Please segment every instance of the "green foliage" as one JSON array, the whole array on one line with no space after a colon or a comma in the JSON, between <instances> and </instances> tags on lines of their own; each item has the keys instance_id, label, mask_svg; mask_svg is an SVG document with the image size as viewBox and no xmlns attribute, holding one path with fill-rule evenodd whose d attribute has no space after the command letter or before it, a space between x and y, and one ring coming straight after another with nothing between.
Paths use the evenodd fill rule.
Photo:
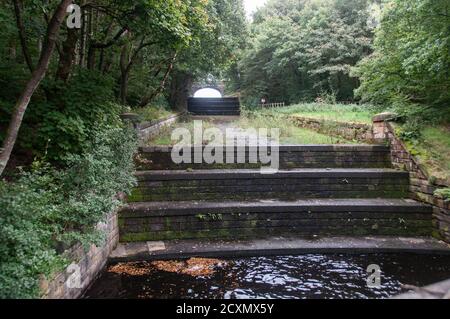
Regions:
<instances>
[{"instance_id":1,"label":"green foliage","mask_svg":"<svg viewBox=\"0 0 450 319\"><path fill-rule=\"evenodd\" d=\"M118 192L128 193L134 184L133 171L133 156L137 146L135 132L130 128L114 128L95 135L83 153L79 155L71 155L66 158L67 170L57 170L45 163L35 163L34 168L31 172L25 173L14 183L0 182L0 261L0 298L31 298L39 296L39 282L40 274L48 277L67 263L61 252L61 247L66 247L76 242L87 244L100 242L101 235L95 226L121 204L117 196Z\"/></svg>"},{"instance_id":2,"label":"green foliage","mask_svg":"<svg viewBox=\"0 0 450 319\"><path fill-rule=\"evenodd\" d=\"M276 109L270 110L263 111L259 110L244 111L240 119L237 123L239 127L246 128L257 128L255 129L264 128L280 128L280 143L289 145L292 144L335 144L346 143L350 144L353 142L337 138L330 135L322 134L306 128L301 127L290 117L288 113L283 113Z\"/></svg>"},{"instance_id":3,"label":"green foliage","mask_svg":"<svg viewBox=\"0 0 450 319\"><path fill-rule=\"evenodd\" d=\"M310 118L314 118L323 120L327 120L345 122L351 122L371 124L373 116L377 113L376 109L368 105L346 104L309 103L298 104L282 108L277 108L259 111L265 113L275 113L287 115L296 115Z\"/></svg>"},{"instance_id":4,"label":"green foliage","mask_svg":"<svg viewBox=\"0 0 450 319\"><path fill-rule=\"evenodd\" d=\"M207 17L206 28L197 30L198 41L193 43L190 47L185 48L180 54L179 62L177 65L177 70L188 71L192 76L200 78L205 78L210 74L219 75L236 61L236 54L239 49L243 47L245 41L246 27L245 15L242 1L230 0L209 0L206 7Z\"/></svg>"},{"instance_id":5,"label":"green foliage","mask_svg":"<svg viewBox=\"0 0 450 319\"><path fill-rule=\"evenodd\" d=\"M11 184L0 181L0 208L2 212L0 216L0 298L31 298L39 295L39 274L49 275L62 264L63 259L57 255L53 242L55 230L60 232L59 225L48 222L58 213L58 207L52 204L58 196L58 190L53 187L56 177L54 173L41 170L30 174L24 174L17 183Z\"/></svg>"},{"instance_id":6,"label":"green foliage","mask_svg":"<svg viewBox=\"0 0 450 319\"><path fill-rule=\"evenodd\" d=\"M444 189L440 189L435 192L435 195L438 196L442 197L447 200L450 200L450 188L446 188Z\"/></svg>"},{"instance_id":7,"label":"green foliage","mask_svg":"<svg viewBox=\"0 0 450 319\"><path fill-rule=\"evenodd\" d=\"M95 72L83 70L78 70L67 84L56 81L46 81L43 86L43 91L48 94L35 97L30 106L29 111L26 115L26 123L27 129L21 134L19 142L22 147L27 147L35 150L35 155L40 156L46 155L47 159L52 162L62 161L66 154L80 153L95 134L109 127L118 127L120 123L121 106L113 103L113 89L114 83L112 79Z\"/></svg>"},{"instance_id":8,"label":"green foliage","mask_svg":"<svg viewBox=\"0 0 450 319\"><path fill-rule=\"evenodd\" d=\"M329 0L286 1L272 0L256 14L252 27L250 43L240 63L242 74L241 85L244 102L248 105L265 96L271 102L297 103L301 101L312 101L319 96L335 97L339 100L353 100L353 90L358 84L356 79L350 76L350 69L363 57L370 53L373 34L373 26L370 22L372 1L364 0L343 0L339 1Z\"/></svg>"},{"instance_id":9,"label":"green foliage","mask_svg":"<svg viewBox=\"0 0 450 319\"><path fill-rule=\"evenodd\" d=\"M149 107L135 109L133 112L137 113L139 116L140 121L146 121L150 122L153 121L167 118L172 115L174 115L175 114L171 112L164 108L160 106L147 106Z\"/></svg>"},{"instance_id":10,"label":"green foliage","mask_svg":"<svg viewBox=\"0 0 450 319\"><path fill-rule=\"evenodd\" d=\"M82 29L68 30L63 23L58 35L58 45L51 59L47 73L39 88L35 93L27 110L13 156L22 156L25 152L28 165L33 157L46 155L52 163L62 162L62 158L69 153L80 153L96 131L108 126L116 126L121 108L115 103L118 98L133 106L138 105L144 96L152 96L162 88L166 72L173 62L173 56L195 47L196 53L208 55L200 43L202 39L217 39L226 33L217 32L220 21L215 19L216 14L207 10L213 1L197 0L180 1L176 0L94 0L84 7L83 14L87 20L96 22ZM30 72L25 62L24 51L17 27L15 12L11 1L7 1L0 9L0 123L0 143L4 139L14 105L30 77ZM48 23L44 17L51 17L59 1L21 1L24 41L34 66L36 67ZM121 82L126 82L129 92L129 99L126 89L122 100ZM124 64L127 69L126 81L122 77ZM194 54L188 57L193 60L198 56ZM122 32L126 24L127 32ZM143 44L141 51L136 49ZM200 62L206 67L209 63ZM160 101L151 101L159 105Z\"/></svg>"},{"instance_id":11,"label":"green foliage","mask_svg":"<svg viewBox=\"0 0 450 319\"><path fill-rule=\"evenodd\" d=\"M376 31L375 52L360 63L353 74L361 78L361 86L356 92L363 100L385 105L392 108L408 119L414 118L422 123L439 120L450 121L450 110L448 106L450 102L450 17L449 13L450 5L449 0L390 0L385 3L380 26Z\"/></svg>"},{"instance_id":12,"label":"green foliage","mask_svg":"<svg viewBox=\"0 0 450 319\"><path fill-rule=\"evenodd\" d=\"M414 118L409 121L405 123L399 133L399 136L402 140L412 142L416 141L421 137L421 133L422 123L418 122L416 118Z\"/></svg>"},{"instance_id":13,"label":"green foliage","mask_svg":"<svg viewBox=\"0 0 450 319\"><path fill-rule=\"evenodd\" d=\"M411 120L401 125L396 124L396 133L403 141L409 153L415 157L426 171L430 179L430 183L434 183L436 179L444 180L450 183L450 161L448 160L450 157L450 131L447 125L436 125L436 124L425 126L421 123L416 123Z\"/></svg>"},{"instance_id":14,"label":"green foliage","mask_svg":"<svg viewBox=\"0 0 450 319\"><path fill-rule=\"evenodd\" d=\"M241 50L244 48L248 32L246 19L242 0L208 0L206 10L208 18L205 24L206 28L198 28L196 34L197 41L192 42L189 47L185 47L179 53L176 64L171 77L171 86L170 91L167 97L173 107L178 108L184 105L190 89L190 85L194 82L212 82L217 79L225 79L227 84L227 90L233 92L239 91L239 84L234 80L239 76L239 72L237 64Z\"/></svg>"}]
</instances>

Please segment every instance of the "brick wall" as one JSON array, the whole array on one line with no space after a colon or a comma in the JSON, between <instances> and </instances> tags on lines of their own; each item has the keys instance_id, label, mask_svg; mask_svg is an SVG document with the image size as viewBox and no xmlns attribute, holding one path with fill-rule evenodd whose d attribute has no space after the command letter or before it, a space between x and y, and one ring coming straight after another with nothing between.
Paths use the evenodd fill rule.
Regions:
<instances>
[{"instance_id":1,"label":"brick wall","mask_svg":"<svg viewBox=\"0 0 450 319\"><path fill-rule=\"evenodd\" d=\"M106 223L100 223L97 227L105 231L106 235L106 239L104 244L100 246L91 245L88 250L80 245L75 245L68 250L66 255L74 262L63 271L57 274L50 280L41 279L41 288L42 298L47 299L75 299L80 297L84 292L94 281L107 264L108 257L112 251L117 245L119 240L118 219L117 213L112 213L107 218Z\"/></svg>"},{"instance_id":2,"label":"brick wall","mask_svg":"<svg viewBox=\"0 0 450 319\"><path fill-rule=\"evenodd\" d=\"M433 206L433 222L435 229L433 236L450 243L450 201L446 201L441 197L434 195L436 189L450 187L446 181L429 177L424 168L416 158L409 153L405 145L396 135L395 129L392 123L388 120L383 120L376 117L374 120L374 131L377 138L382 139L383 137L389 141L391 148L391 160L394 167L400 169L410 171L410 196L411 198Z\"/></svg>"}]
</instances>

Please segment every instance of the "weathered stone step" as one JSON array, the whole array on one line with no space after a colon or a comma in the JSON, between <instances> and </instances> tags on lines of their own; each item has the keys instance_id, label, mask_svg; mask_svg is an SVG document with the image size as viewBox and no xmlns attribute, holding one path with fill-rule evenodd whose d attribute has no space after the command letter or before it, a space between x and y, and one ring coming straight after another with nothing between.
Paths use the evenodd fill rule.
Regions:
<instances>
[{"instance_id":1,"label":"weathered stone step","mask_svg":"<svg viewBox=\"0 0 450 319\"><path fill-rule=\"evenodd\" d=\"M300 168L387 168L391 167L389 147L382 145L283 145L279 147L279 160L281 169ZM234 158L233 164L208 164L203 161L202 163L194 163L194 150L198 149L203 153L204 147L196 147L191 146L191 163L175 164L171 158L172 147L144 147L140 149L140 155L136 161L137 170L162 170L185 169L190 168L194 169L237 168L258 168L262 166L261 162L253 163L249 160L249 151L258 154L258 148L254 146L239 147L237 146L233 148ZM238 152L244 154L244 163L239 163L236 161Z\"/></svg>"},{"instance_id":2,"label":"weathered stone step","mask_svg":"<svg viewBox=\"0 0 450 319\"><path fill-rule=\"evenodd\" d=\"M222 116L235 116L240 115L240 111L238 110L233 110L229 109L231 110L199 110L192 113L192 114L199 115Z\"/></svg>"},{"instance_id":3,"label":"weathered stone step","mask_svg":"<svg viewBox=\"0 0 450 319\"><path fill-rule=\"evenodd\" d=\"M406 198L409 190L409 173L388 169L305 169L285 170L272 174L263 174L257 169L229 170L149 171L137 172L138 185L129 197L129 202L164 201L215 200L240 200L277 199L340 198Z\"/></svg>"},{"instance_id":4,"label":"weathered stone step","mask_svg":"<svg viewBox=\"0 0 450 319\"><path fill-rule=\"evenodd\" d=\"M149 260L180 259L194 257L219 258L234 257L249 257L275 255L287 255L339 253L352 254L387 253L406 253L417 254L417 258L425 258L429 255L437 254L446 255L450 254L450 248L444 242L428 237L381 236L359 237L338 237L306 238L292 236L288 237L270 237L262 239L234 240L219 240L215 241L204 239L165 241L120 243L110 256L110 262L144 261Z\"/></svg>"},{"instance_id":5,"label":"weathered stone step","mask_svg":"<svg viewBox=\"0 0 450 319\"><path fill-rule=\"evenodd\" d=\"M264 237L271 235L290 235L301 236L324 235L351 235L355 236L372 235L431 235L431 220L432 212L430 207L411 200L354 199L332 200L322 199L320 200L234 202L168 202L134 203L127 206L120 212L119 217L120 241L125 242L136 241L182 239L211 238L221 239L228 238L241 238Z\"/></svg>"}]
</instances>

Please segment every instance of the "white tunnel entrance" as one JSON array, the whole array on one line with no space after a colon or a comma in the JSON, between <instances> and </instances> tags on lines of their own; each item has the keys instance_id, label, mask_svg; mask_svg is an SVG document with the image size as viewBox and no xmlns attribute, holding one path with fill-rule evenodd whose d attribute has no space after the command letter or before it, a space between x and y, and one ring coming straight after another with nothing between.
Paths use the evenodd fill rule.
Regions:
<instances>
[{"instance_id":1,"label":"white tunnel entrance","mask_svg":"<svg viewBox=\"0 0 450 319\"><path fill-rule=\"evenodd\" d=\"M197 98L222 98L222 94L218 90L210 88L203 88L205 89L201 89L195 92L194 97Z\"/></svg>"}]
</instances>

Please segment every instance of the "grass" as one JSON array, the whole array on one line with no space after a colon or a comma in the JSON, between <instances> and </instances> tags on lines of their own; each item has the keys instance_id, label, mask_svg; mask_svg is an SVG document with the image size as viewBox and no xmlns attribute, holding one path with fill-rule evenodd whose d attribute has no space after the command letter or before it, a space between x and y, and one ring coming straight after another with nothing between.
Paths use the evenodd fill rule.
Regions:
<instances>
[{"instance_id":1,"label":"grass","mask_svg":"<svg viewBox=\"0 0 450 319\"><path fill-rule=\"evenodd\" d=\"M353 142L338 138L315 132L305 128L298 127L293 121L286 117L284 113L276 112L267 113L268 109L266 112L254 111L244 111L240 119L237 123L237 126L244 128L280 128L280 144L340 144L342 143L349 144L353 143Z\"/></svg>"},{"instance_id":2,"label":"grass","mask_svg":"<svg viewBox=\"0 0 450 319\"><path fill-rule=\"evenodd\" d=\"M171 137L172 133L175 129L186 129L190 132L192 139L194 135L194 122L188 118L171 126L164 127L159 135L154 138L150 139L147 144L151 145L164 146L169 146L178 143L178 141L172 141ZM208 121L203 121L203 130L214 127L214 122Z\"/></svg>"},{"instance_id":3,"label":"grass","mask_svg":"<svg viewBox=\"0 0 450 319\"><path fill-rule=\"evenodd\" d=\"M294 122L288 119L284 115L276 114L273 116L266 116L257 112L248 112L244 111L239 120L228 122L222 122L216 123L212 121L203 121L203 129L217 127L224 132L226 128L238 128L247 129L252 128L256 129L265 128L269 129L270 134L270 128L280 128L280 144L338 144L343 143L348 144L352 144L353 142L318 133L308 129L297 127ZM178 141L172 142L171 137L172 131L176 128L186 128L193 137L194 125L192 120L188 119L183 122L178 123L170 127L164 128L160 135L148 141L149 145L173 145Z\"/></svg>"},{"instance_id":4,"label":"grass","mask_svg":"<svg viewBox=\"0 0 450 319\"><path fill-rule=\"evenodd\" d=\"M308 104L299 104L281 108L257 110L263 114L270 114L295 115L317 119L359 123L366 124L371 124L373 116L377 113L372 107L367 105L345 104L335 104L313 103Z\"/></svg>"},{"instance_id":5,"label":"grass","mask_svg":"<svg viewBox=\"0 0 450 319\"><path fill-rule=\"evenodd\" d=\"M450 183L450 129L449 125L440 125L435 126L428 126L421 130L421 136L419 139L411 141L407 141L406 144L412 154L418 158L421 163L425 166L428 171L433 177L446 180Z\"/></svg>"}]
</instances>

